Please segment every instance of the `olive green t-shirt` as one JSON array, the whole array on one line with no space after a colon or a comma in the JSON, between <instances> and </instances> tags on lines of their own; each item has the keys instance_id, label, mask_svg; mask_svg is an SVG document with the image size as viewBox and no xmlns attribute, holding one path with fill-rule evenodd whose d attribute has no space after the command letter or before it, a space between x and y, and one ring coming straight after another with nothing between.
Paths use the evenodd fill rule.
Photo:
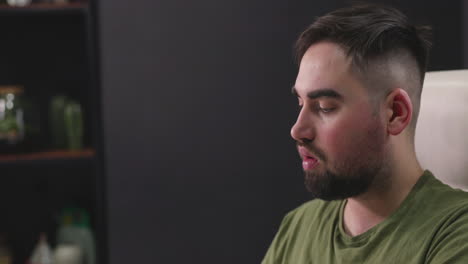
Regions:
<instances>
[{"instance_id":1,"label":"olive green t-shirt","mask_svg":"<svg viewBox=\"0 0 468 264\"><path fill-rule=\"evenodd\" d=\"M345 201L337 201L327 202L318 199L308 202L286 215L264 259L262 264L302 264L377 263L395 263L414 264L418 263L445 264L468 264L468 193L453 189L437 180L429 171L425 171L398 209L390 216L382 222L362 234L352 237L346 234L342 226L342 217Z\"/></svg>"}]
</instances>

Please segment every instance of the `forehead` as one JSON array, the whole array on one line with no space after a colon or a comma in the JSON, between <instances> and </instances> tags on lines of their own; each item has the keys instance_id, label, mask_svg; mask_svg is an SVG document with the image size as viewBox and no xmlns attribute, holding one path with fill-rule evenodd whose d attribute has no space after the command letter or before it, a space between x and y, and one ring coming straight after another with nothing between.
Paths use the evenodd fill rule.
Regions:
<instances>
[{"instance_id":1,"label":"forehead","mask_svg":"<svg viewBox=\"0 0 468 264\"><path fill-rule=\"evenodd\" d=\"M319 43L312 45L305 53L301 61L298 74L295 85L295 89L299 95L320 89L332 89L344 96L351 94L355 95L364 91L362 83L357 79L351 71L351 61L346 55L343 49L336 44L329 42L319 42Z\"/></svg>"}]
</instances>

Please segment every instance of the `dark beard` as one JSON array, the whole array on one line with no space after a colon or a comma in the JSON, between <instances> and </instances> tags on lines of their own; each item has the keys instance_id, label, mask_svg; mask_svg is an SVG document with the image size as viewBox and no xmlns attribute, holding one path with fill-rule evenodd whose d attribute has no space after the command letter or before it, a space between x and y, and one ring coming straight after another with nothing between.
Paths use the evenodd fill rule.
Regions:
<instances>
[{"instance_id":1,"label":"dark beard","mask_svg":"<svg viewBox=\"0 0 468 264\"><path fill-rule=\"evenodd\" d=\"M312 198L316 198L328 201L344 199L357 196L367 191L371 185L378 171L378 169L361 168L354 173L343 175L336 174L328 170L323 173L310 172L306 171L305 174L305 185L308 191L312 193Z\"/></svg>"}]
</instances>

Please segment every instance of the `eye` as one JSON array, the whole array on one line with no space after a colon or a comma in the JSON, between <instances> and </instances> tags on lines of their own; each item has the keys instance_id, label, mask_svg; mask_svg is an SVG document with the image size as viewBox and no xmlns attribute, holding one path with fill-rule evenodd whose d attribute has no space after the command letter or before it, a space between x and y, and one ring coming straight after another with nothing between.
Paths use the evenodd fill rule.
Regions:
<instances>
[{"instance_id":1,"label":"eye","mask_svg":"<svg viewBox=\"0 0 468 264\"><path fill-rule=\"evenodd\" d=\"M315 106L315 111L324 114L328 114L334 111L337 108L334 106L329 105L331 104L323 104L317 103Z\"/></svg>"},{"instance_id":2,"label":"eye","mask_svg":"<svg viewBox=\"0 0 468 264\"><path fill-rule=\"evenodd\" d=\"M329 113L333 111L334 110L336 109L334 108L325 108L319 107L318 110L324 113Z\"/></svg>"}]
</instances>

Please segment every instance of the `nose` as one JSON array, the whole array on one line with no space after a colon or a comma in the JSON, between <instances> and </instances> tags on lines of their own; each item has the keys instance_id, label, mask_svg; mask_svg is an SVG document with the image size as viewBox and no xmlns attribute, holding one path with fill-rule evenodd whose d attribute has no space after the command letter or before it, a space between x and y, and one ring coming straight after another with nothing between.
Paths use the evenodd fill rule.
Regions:
<instances>
[{"instance_id":1,"label":"nose","mask_svg":"<svg viewBox=\"0 0 468 264\"><path fill-rule=\"evenodd\" d=\"M315 137L315 133L313 123L310 117L306 112L304 108L303 108L299 114L295 123L292 127L291 130L291 135L293 139L300 143L305 143L313 141Z\"/></svg>"}]
</instances>

